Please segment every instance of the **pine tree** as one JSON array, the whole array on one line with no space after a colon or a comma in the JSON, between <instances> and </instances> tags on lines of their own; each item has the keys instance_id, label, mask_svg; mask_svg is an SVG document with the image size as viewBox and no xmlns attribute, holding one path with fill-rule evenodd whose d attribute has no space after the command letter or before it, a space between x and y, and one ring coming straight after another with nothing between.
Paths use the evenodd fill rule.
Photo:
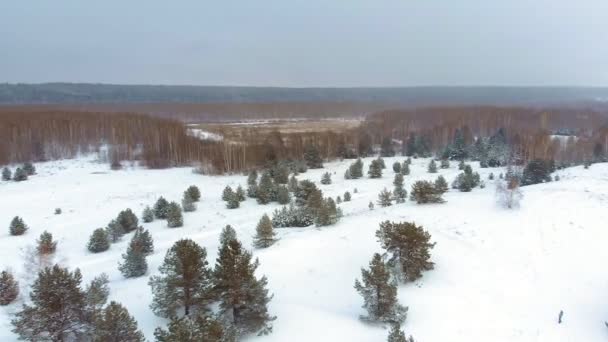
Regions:
<instances>
[{"instance_id":1,"label":"pine tree","mask_svg":"<svg viewBox=\"0 0 608 342\"><path fill-rule=\"evenodd\" d=\"M241 243L235 238L221 245L213 274L214 274L214 287L220 297L220 315L238 330L241 335L257 332L261 334L266 334L272 331L271 322L276 318L269 315L267 305L273 297L268 295L266 276L259 279L255 278L255 271L259 265L259 260L252 261L251 253L243 250Z\"/></svg>"},{"instance_id":2,"label":"pine tree","mask_svg":"<svg viewBox=\"0 0 608 342\"><path fill-rule=\"evenodd\" d=\"M363 161L359 157L349 168L349 172L352 179L357 179L363 177Z\"/></svg>"},{"instance_id":3,"label":"pine tree","mask_svg":"<svg viewBox=\"0 0 608 342\"><path fill-rule=\"evenodd\" d=\"M137 216L133 213L131 209L127 209L120 212L116 220L117 222L122 228L125 233L129 233L137 229L139 221L138 220Z\"/></svg>"},{"instance_id":4,"label":"pine tree","mask_svg":"<svg viewBox=\"0 0 608 342\"><path fill-rule=\"evenodd\" d=\"M187 188L186 193L188 193L190 197L194 202L198 202L200 200L201 196L201 195L200 191L198 187L194 185L191 185L191 186Z\"/></svg>"},{"instance_id":5,"label":"pine tree","mask_svg":"<svg viewBox=\"0 0 608 342\"><path fill-rule=\"evenodd\" d=\"M283 185L277 187L277 200L279 204L284 205L289 204L291 200L291 196L287 187Z\"/></svg>"},{"instance_id":6,"label":"pine tree","mask_svg":"<svg viewBox=\"0 0 608 342\"><path fill-rule=\"evenodd\" d=\"M167 218L167 214L169 203L168 201L161 196L157 201L154 206L154 214L157 219L165 219Z\"/></svg>"},{"instance_id":7,"label":"pine tree","mask_svg":"<svg viewBox=\"0 0 608 342\"><path fill-rule=\"evenodd\" d=\"M354 287L361 295L365 301L363 307L368 312L367 316L361 316L362 320L374 322L387 322L392 323L401 322L405 320L407 312L407 308L400 305L397 300L397 285L390 281L391 277L388 267L383 261L381 254L375 253L369 265L369 270L362 269L362 281L356 280Z\"/></svg>"},{"instance_id":8,"label":"pine tree","mask_svg":"<svg viewBox=\"0 0 608 342\"><path fill-rule=\"evenodd\" d=\"M31 304L23 305L22 309L11 322L14 328L13 332L17 334L20 339L32 341L58 341L75 340L78 335L83 333L87 327L85 307L85 294L80 288L82 277L78 268L73 272L55 265L51 268L46 268L39 272L38 276L33 285L30 294Z\"/></svg>"},{"instance_id":9,"label":"pine tree","mask_svg":"<svg viewBox=\"0 0 608 342\"><path fill-rule=\"evenodd\" d=\"M252 185L257 184L257 182L258 174L256 170L252 170L249 174L248 176L247 183L248 185Z\"/></svg>"},{"instance_id":10,"label":"pine tree","mask_svg":"<svg viewBox=\"0 0 608 342\"><path fill-rule=\"evenodd\" d=\"M351 200L351 196L350 192L346 191L344 194L343 199L344 197L344 202L352 201Z\"/></svg>"},{"instance_id":11,"label":"pine tree","mask_svg":"<svg viewBox=\"0 0 608 342\"><path fill-rule=\"evenodd\" d=\"M123 262L119 264L119 269L125 278L134 278L142 276L147 272L148 266L146 259L146 255L143 251L142 246L136 238L135 235L130 242L128 247L126 253L122 255Z\"/></svg>"},{"instance_id":12,"label":"pine tree","mask_svg":"<svg viewBox=\"0 0 608 342\"><path fill-rule=\"evenodd\" d=\"M382 169L386 169L386 165L383 158L380 156L379 155L377 159L376 159L381 168Z\"/></svg>"},{"instance_id":13,"label":"pine tree","mask_svg":"<svg viewBox=\"0 0 608 342\"><path fill-rule=\"evenodd\" d=\"M120 225L116 219L115 219L110 222L106 228L106 231L110 241L114 243L120 241L122 237L125 233L123 228L122 225Z\"/></svg>"},{"instance_id":14,"label":"pine tree","mask_svg":"<svg viewBox=\"0 0 608 342\"><path fill-rule=\"evenodd\" d=\"M235 239L237 239L237 235L235 230L234 229L231 225L226 225L223 229L220 235L220 242L221 244L225 244L229 241Z\"/></svg>"},{"instance_id":15,"label":"pine tree","mask_svg":"<svg viewBox=\"0 0 608 342\"><path fill-rule=\"evenodd\" d=\"M92 340L95 342L146 342L142 332L138 330L138 326L136 320L129 313L127 309L117 302L111 301L107 307L102 310L95 320L92 336Z\"/></svg>"},{"instance_id":16,"label":"pine tree","mask_svg":"<svg viewBox=\"0 0 608 342\"><path fill-rule=\"evenodd\" d=\"M146 256L151 255L154 251L153 239L152 239L151 235L148 230L143 228L144 227L139 227L135 232L131 242L135 246L137 246L137 249Z\"/></svg>"},{"instance_id":17,"label":"pine tree","mask_svg":"<svg viewBox=\"0 0 608 342\"><path fill-rule=\"evenodd\" d=\"M313 144L309 144L305 147L304 154L304 159L308 168L313 169L323 168L322 157L321 159L320 154L317 148Z\"/></svg>"},{"instance_id":18,"label":"pine tree","mask_svg":"<svg viewBox=\"0 0 608 342\"><path fill-rule=\"evenodd\" d=\"M431 203L441 203L444 201L441 197L442 193L436 190L434 184L428 181L417 181L412 185L412 189L410 195L410 199L417 202L418 204Z\"/></svg>"},{"instance_id":19,"label":"pine tree","mask_svg":"<svg viewBox=\"0 0 608 342\"><path fill-rule=\"evenodd\" d=\"M429 173L437 173L437 167L436 163L434 159L432 159L429 164L427 169Z\"/></svg>"},{"instance_id":20,"label":"pine tree","mask_svg":"<svg viewBox=\"0 0 608 342\"><path fill-rule=\"evenodd\" d=\"M276 184L287 184L289 175L289 170L286 166L281 163L274 166L271 170L271 174L273 179Z\"/></svg>"},{"instance_id":21,"label":"pine tree","mask_svg":"<svg viewBox=\"0 0 608 342\"><path fill-rule=\"evenodd\" d=\"M322 201L321 204L314 213L315 216L314 221L316 226L318 227L331 225L336 223L341 215L341 213L337 207L333 199L330 197Z\"/></svg>"},{"instance_id":22,"label":"pine tree","mask_svg":"<svg viewBox=\"0 0 608 342\"><path fill-rule=\"evenodd\" d=\"M17 168L14 173L13 176L13 180L18 182L27 180L28 178L28 176L26 172L21 168Z\"/></svg>"},{"instance_id":23,"label":"pine tree","mask_svg":"<svg viewBox=\"0 0 608 342\"><path fill-rule=\"evenodd\" d=\"M352 179L351 171L350 168L346 170L344 174L344 179L348 180Z\"/></svg>"},{"instance_id":24,"label":"pine tree","mask_svg":"<svg viewBox=\"0 0 608 342\"><path fill-rule=\"evenodd\" d=\"M154 219L154 211L149 207L151 206L146 206L143 211L142 215L142 219L144 223L149 223L153 221Z\"/></svg>"},{"instance_id":25,"label":"pine tree","mask_svg":"<svg viewBox=\"0 0 608 342\"><path fill-rule=\"evenodd\" d=\"M222 200L227 202L229 199L233 198L235 194L233 190L230 186L226 186L223 191L222 196Z\"/></svg>"},{"instance_id":26,"label":"pine tree","mask_svg":"<svg viewBox=\"0 0 608 342\"><path fill-rule=\"evenodd\" d=\"M289 180L288 183L288 189L290 192L294 192L297 190L298 186L298 181L295 176L296 175L292 175Z\"/></svg>"},{"instance_id":27,"label":"pine tree","mask_svg":"<svg viewBox=\"0 0 608 342\"><path fill-rule=\"evenodd\" d=\"M226 207L229 209L235 209L240 207L240 201L239 201L237 196L236 193L232 192L231 192L226 196L228 196L226 200ZM260 198L259 196L258 199Z\"/></svg>"},{"instance_id":28,"label":"pine tree","mask_svg":"<svg viewBox=\"0 0 608 342\"><path fill-rule=\"evenodd\" d=\"M94 230L91 236L87 245L88 250L93 253L98 253L103 252L108 250L110 246L110 242L108 234L106 230L102 228L99 228Z\"/></svg>"},{"instance_id":29,"label":"pine tree","mask_svg":"<svg viewBox=\"0 0 608 342\"><path fill-rule=\"evenodd\" d=\"M492 173L490 173L488 177L489 180L494 180L494 174Z\"/></svg>"},{"instance_id":30,"label":"pine tree","mask_svg":"<svg viewBox=\"0 0 608 342\"><path fill-rule=\"evenodd\" d=\"M443 194L444 193L448 191L448 186L447 182L444 177L440 175L435 181L434 186L436 191L437 191Z\"/></svg>"},{"instance_id":31,"label":"pine tree","mask_svg":"<svg viewBox=\"0 0 608 342\"><path fill-rule=\"evenodd\" d=\"M393 195L397 203L404 203L407 197L407 191L405 190L403 185L404 183L403 175L399 173L395 175L393 183L394 186Z\"/></svg>"},{"instance_id":32,"label":"pine tree","mask_svg":"<svg viewBox=\"0 0 608 342\"><path fill-rule=\"evenodd\" d=\"M405 222L398 223L385 221L380 224L380 227L376 234L377 239L389 255L388 265L397 270L397 273L403 281L412 281L416 280L422 276L422 271L431 270L434 268L434 263L430 261L430 251L435 244L429 242L431 237L429 233L423 230L422 226L417 226L413 223Z\"/></svg>"},{"instance_id":33,"label":"pine tree","mask_svg":"<svg viewBox=\"0 0 608 342\"><path fill-rule=\"evenodd\" d=\"M397 173L401 173L401 163L400 163L397 161L394 162L392 167L394 172Z\"/></svg>"},{"instance_id":34,"label":"pine tree","mask_svg":"<svg viewBox=\"0 0 608 342\"><path fill-rule=\"evenodd\" d=\"M85 301L88 311L94 315L98 313L106 303L110 294L109 281L107 274L103 273L93 279L87 286L85 290Z\"/></svg>"},{"instance_id":35,"label":"pine tree","mask_svg":"<svg viewBox=\"0 0 608 342\"><path fill-rule=\"evenodd\" d=\"M31 162L25 162L22 168L25 173L29 176L34 175L36 172L36 170L34 166Z\"/></svg>"},{"instance_id":36,"label":"pine tree","mask_svg":"<svg viewBox=\"0 0 608 342\"><path fill-rule=\"evenodd\" d=\"M447 159L442 159L440 164L440 168L444 169L448 169L450 166L449 160Z\"/></svg>"},{"instance_id":37,"label":"pine tree","mask_svg":"<svg viewBox=\"0 0 608 342\"><path fill-rule=\"evenodd\" d=\"M374 209L374 205L372 201L370 201L368 205L368 207L371 211L372 210Z\"/></svg>"},{"instance_id":38,"label":"pine tree","mask_svg":"<svg viewBox=\"0 0 608 342\"><path fill-rule=\"evenodd\" d=\"M246 195L244 190L241 185L239 185L236 190L235 193L236 197L239 202L242 202L246 200Z\"/></svg>"},{"instance_id":39,"label":"pine tree","mask_svg":"<svg viewBox=\"0 0 608 342\"><path fill-rule=\"evenodd\" d=\"M208 266L206 250L190 239L183 239L177 241L167 252L163 262L159 269L160 274L151 277L149 283L152 289L153 301L151 307L155 314L167 318L176 316L178 311L182 309L186 317L193 312L198 314L205 313L213 297L212 293L211 272Z\"/></svg>"},{"instance_id":40,"label":"pine tree","mask_svg":"<svg viewBox=\"0 0 608 342\"><path fill-rule=\"evenodd\" d=\"M184 212L192 212L196 210L197 208L194 200L188 192L183 193L182 203L182 207Z\"/></svg>"},{"instance_id":41,"label":"pine tree","mask_svg":"<svg viewBox=\"0 0 608 342\"><path fill-rule=\"evenodd\" d=\"M389 137L384 137L381 143L381 156L386 157L393 157L395 154L393 147L392 139Z\"/></svg>"},{"instance_id":42,"label":"pine tree","mask_svg":"<svg viewBox=\"0 0 608 342\"><path fill-rule=\"evenodd\" d=\"M326 185L327 185L331 184L331 174L329 172L325 172L322 177L321 182L321 184Z\"/></svg>"},{"instance_id":43,"label":"pine tree","mask_svg":"<svg viewBox=\"0 0 608 342\"><path fill-rule=\"evenodd\" d=\"M387 207L392 205L392 194L385 187L379 194L377 204L381 206L382 207Z\"/></svg>"},{"instance_id":44,"label":"pine tree","mask_svg":"<svg viewBox=\"0 0 608 342\"><path fill-rule=\"evenodd\" d=\"M401 169L401 174L405 176L410 174L410 166L409 168L410 163L404 162Z\"/></svg>"},{"instance_id":45,"label":"pine tree","mask_svg":"<svg viewBox=\"0 0 608 342\"><path fill-rule=\"evenodd\" d=\"M369 178L381 178L382 176L382 165L379 161L378 159L371 161L368 172Z\"/></svg>"},{"instance_id":46,"label":"pine tree","mask_svg":"<svg viewBox=\"0 0 608 342\"><path fill-rule=\"evenodd\" d=\"M248 186L247 191L247 196L251 198L256 198L257 196L257 189L258 187L257 182L257 178L258 176L257 171L254 170L249 173L247 182Z\"/></svg>"},{"instance_id":47,"label":"pine tree","mask_svg":"<svg viewBox=\"0 0 608 342\"><path fill-rule=\"evenodd\" d=\"M299 184L298 188L294 194L295 199L295 203L300 206L307 206L309 198L316 192L318 192L318 189L314 183L308 180L301 180Z\"/></svg>"},{"instance_id":48,"label":"pine tree","mask_svg":"<svg viewBox=\"0 0 608 342\"><path fill-rule=\"evenodd\" d=\"M169 323L166 330L161 328L157 328L154 333L156 342L237 342L236 337L230 329L223 326L221 322L207 315L198 315L194 317L185 316L180 318L173 317Z\"/></svg>"},{"instance_id":49,"label":"pine tree","mask_svg":"<svg viewBox=\"0 0 608 342\"><path fill-rule=\"evenodd\" d=\"M53 237L52 234L47 231L44 231L40 236L38 240L37 241L37 250L40 255L45 255L52 254L56 251L57 243L56 241L53 241Z\"/></svg>"},{"instance_id":50,"label":"pine tree","mask_svg":"<svg viewBox=\"0 0 608 342\"><path fill-rule=\"evenodd\" d=\"M261 176L259 184L257 188L257 202L260 204L269 204L272 200L274 183L273 185L272 179L269 173L266 172Z\"/></svg>"},{"instance_id":51,"label":"pine tree","mask_svg":"<svg viewBox=\"0 0 608 342\"><path fill-rule=\"evenodd\" d=\"M8 167L4 167L2 171L2 180L6 181L10 181L12 177L12 173L10 169Z\"/></svg>"},{"instance_id":52,"label":"pine tree","mask_svg":"<svg viewBox=\"0 0 608 342\"><path fill-rule=\"evenodd\" d=\"M168 206L167 211L167 224L169 228L183 227L183 220L182 211L179 205L175 202L171 202Z\"/></svg>"},{"instance_id":53,"label":"pine tree","mask_svg":"<svg viewBox=\"0 0 608 342\"><path fill-rule=\"evenodd\" d=\"M17 217L14 217L10 224L9 229L10 235L17 236L22 235L29 229L28 227L20 217L16 216Z\"/></svg>"},{"instance_id":54,"label":"pine tree","mask_svg":"<svg viewBox=\"0 0 608 342\"><path fill-rule=\"evenodd\" d=\"M19 286L12 273L7 270L3 270L0 274L0 306L5 306L10 304L18 297L19 293Z\"/></svg>"},{"instance_id":55,"label":"pine tree","mask_svg":"<svg viewBox=\"0 0 608 342\"><path fill-rule=\"evenodd\" d=\"M462 160L459 162L458 169L460 170L464 170L465 166L466 166L464 162L464 160Z\"/></svg>"},{"instance_id":56,"label":"pine tree","mask_svg":"<svg viewBox=\"0 0 608 342\"><path fill-rule=\"evenodd\" d=\"M256 228L256 235L254 238L254 247L259 248L266 248L272 245L276 241L275 237L276 233L275 233L270 219L265 213L260 220Z\"/></svg>"},{"instance_id":57,"label":"pine tree","mask_svg":"<svg viewBox=\"0 0 608 342\"><path fill-rule=\"evenodd\" d=\"M401 330L401 326L400 323L393 323L387 339L387 342L415 342L415 341L411 335L409 338L406 338L405 333Z\"/></svg>"}]
</instances>

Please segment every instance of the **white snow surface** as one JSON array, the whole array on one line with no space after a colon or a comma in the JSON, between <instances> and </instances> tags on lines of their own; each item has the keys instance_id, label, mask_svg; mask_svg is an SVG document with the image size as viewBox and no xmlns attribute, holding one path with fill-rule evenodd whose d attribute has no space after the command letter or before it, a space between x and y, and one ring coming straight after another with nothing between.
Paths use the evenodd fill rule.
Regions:
<instances>
[{"instance_id":1,"label":"white snow surface","mask_svg":"<svg viewBox=\"0 0 608 342\"><path fill-rule=\"evenodd\" d=\"M382 251L374 235L381 220L414 221L430 232L436 245L431 253L436 267L417 282L399 286L399 301L410 308L403 329L421 342L466 341L552 341L607 341L608 331L603 321L608 319L608 273L602 267L608 256L606 245L608 214L608 164L594 164L587 170L577 167L559 171L560 181L521 188L525 195L518 210L503 209L496 204L493 181L486 179L491 171L498 177L501 168L479 169L476 162L472 167L480 172L487 186L469 193L448 191L445 204L418 205L410 201L385 208L367 209L383 187L392 188L394 160L403 161L404 157L384 158L387 166L381 179L344 180L343 175L351 160L327 163L325 169L311 170L297 178L314 180L326 195L341 196L349 189L353 201L340 204L345 217L336 226L278 229L279 242L269 248L261 250L250 248L261 263L257 273L267 275L270 289L275 296L269 305L270 313L278 316L271 335L248 337L248 341L386 341L387 326L365 324L357 318L363 313L362 299L352 286L362 267L366 267L373 253ZM167 249L179 238L191 238L207 249L209 261L213 266L217 253L219 232L227 224L232 224L244 244L250 247L256 224L263 213L271 214L278 204L260 205L248 198L239 209L228 210L220 198L224 186L246 185L246 176L204 176L193 173L191 167L156 170L128 168L116 172L88 157L36 164L38 173L25 182L0 182L0 223L5 226L0 232L0 268L12 268L24 286L33 271L24 269L23 250L33 245L42 231L49 230L59 242L55 260L71 269L79 267L83 274L83 285L102 272L108 273L111 283L111 299L123 303L134 316L148 339L153 340L153 328L166 324L166 320L155 316L150 309L151 293L146 281L158 270ZM184 190L193 183L201 188L202 198L195 213L185 213L183 228L169 229L163 220L145 224L154 238L155 252L148 258L149 270L146 276L134 279L124 279L116 268L131 236L127 236L105 253L91 254L85 248L92 230L104 226L123 209L131 208L138 214L161 195L170 200L179 201ZM459 172L456 163L434 175L425 172L429 159L414 159L410 175L404 178L408 192L416 179L434 179L441 173L450 183ZM10 317L24 302L23 295L16 303L0 308L0 341L14 341L17 337L11 333ZM23 236L15 237L8 234L8 225L15 215L22 216L31 229ZM322 173L332 170L333 185L319 185ZM564 323L557 324L559 311L564 310ZM56 207L63 209L63 215L53 215ZM364 159L366 171L371 159Z\"/></svg>"}]
</instances>

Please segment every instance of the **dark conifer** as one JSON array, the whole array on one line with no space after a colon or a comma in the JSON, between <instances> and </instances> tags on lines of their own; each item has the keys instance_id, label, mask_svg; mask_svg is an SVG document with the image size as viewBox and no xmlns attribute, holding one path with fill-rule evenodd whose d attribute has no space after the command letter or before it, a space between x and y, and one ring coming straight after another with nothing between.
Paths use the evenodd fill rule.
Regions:
<instances>
[{"instance_id":1,"label":"dark conifer","mask_svg":"<svg viewBox=\"0 0 608 342\"><path fill-rule=\"evenodd\" d=\"M122 255L123 262L119 264L119 269L125 278L133 278L143 276L147 272L148 266L146 259L146 255L143 250L143 245L141 245L139 241L135 235L131 240L127 249L126 253Z\"/></svg>"},{"instance_id":2,"label":"dark conifer","mask_svg":"<svg viewBox=\"0 0 608 342\"><path fill-rule=\"evenodd\" d=\"M351 196L350 192L346 191L344 194L343 199L344 197L344 202L352 201L351 200Z\"/></svg>"},{"instance_id":3,"label":"dark conifer","mask_svg":"<svg viewBox=\"0 0 608 342\"><path fill-rule=\"evenodd\" d=\"M149 207L151 206L146 206L143 211L142 214L142 219L144 223L148 223L153 221L154 219L154 211Z\"/></svg>"},{"instance_id":4,"label":"dark conifer","mask_svg":"<svg viewBox=\"0 0 608 342\"><path fill-rule=\"evenodd\" d=\"M266 248L272 245L276 240L275 238L276 234L274 230L270 219L265 213L260 220L256 228L256 235L254 238L254 243L253 243L256 248Z\"/></svg>"},{"instance_id":5,"label":"dark conifer","mask_svg":"<svg viewBox=\"0 0 608 342\"><path fill-rule=\"evenodd\" d=\"M179 205L175 202L171 202L168 206L167 211L167 224L169 228L183 227L183 220L182 211Z\"/></svg>"},{"instance_id":6,"label":"dark conifer","mask_svg":"<svg viewBox=\"0 0 608 342\"><path fill-rule=\"evenodd\" d=\"M45 255L52 254L56 251L57 243L56 241L53 241L53 237L52 234L47 231L44 231L40 236L38 240L37 241L37 250L40 255Z\"/></svg>"},{"instance_id":7,"label":"dark conifer","mask_svg":"<svg viewBox=\"0 0 608 342\"><path fill-rule=\"evenodd\" d=\"M168 201L161 196L157 201L155 204L154 209L154 214L156 218L161 219L165 219L167 218L167 214L169 203Z\"/></svg>"},{"instance_id":8,"label":"dark conifer","mask_svg":"<svg viewBox=\"0 0 608 342\"><path fill-rule=\"evenodd\" d=\"M14 173L13 176L13 180L18 182L27 180L28 178L28 176L26 172L21 168L17 168Z\"/></svg>"},{"instance_id":9,"label":"dark conifer","mask_svg":"<svg viewBox=\"0 0 608 342\"><path fill-rule=\"evenodd\" d=\"M12 273L7 270L3 270L0 274L0 306L5 306L11 304L17 297L19 293L19 288L18 283L15 279Z\"/></svg>"},{"instance_id":10,"label":"dark conifer","mask_svg":"<svg viewBox=\"0 0 608 342\"><path fill-rule=\"evenodd\" d=\"M321 182L321 184L326 185L327 185L331 184L331 174L329 172L325 172L322 177Z\"/></svg>"},{"instance_id":11,"label":"dark conifer","mask_svg":"<svg viewBox=\"0 0 608 342\"><path fill-rule=\"evenodd\" d=\"M382 207L387 207L392 205L392 200L393 200L391 192L389 192L385 187L379 194L377 204L381 206Z\"/></svg>"},{"instance_id":12,"label":"dark conifer","mask_svg":"<svg viewBox=\"0 0 608 342\"><path fill-rule=\"evenodd\" d=\"M418 181L413 184L412 189L410 195L410 199L417 202L418 204L431 203L441 203L444 201L441 197L442 193L435 189L434 183L427 181Z\"/></svg>"},{"instance_id":13,"label":"dark conifer","mask_svg":"<svg viewBox=\"0 0 608 342\"><path fill-rule=\"evenodd\" d=\"M130 314L127 309L117 302L112 301L96 317L93 330L92 337L93 342L146 342L142 332L138 330L138 326L136 320Z\"/></svg>"},{"instance_id":14,"label":"dark conifer","mask_svg":"<svg viewBox=\"0 0 608 342\"><path fill-rule=\"evenodd\" d=\"M194 202L198 202L200 200L201 196L201 195L200 191L198 187L194 185L191 186L187 188L186 193L188 193L190 197Z\"/></svg>"},{"instance_id":15,"label":"dark conifer","mask_svg":"<svg viewBox=\"0 0 608 342\"><path fill-rule=\"evenodd\" d=\"M221 322L207 315L199 315L192 317L186 316L179 318L174 316L169 323L166 330L161 328L157 328L154 333L156 342L236 342L236 337L230 329L223 326Z\"/></svg>"},{"instance_id":16,"label":"dark conifer","mask_svg":"<svg viewBox=\"0 0 608 342\"><path fill-rule=\"evenodd\" d=\"M4 167L2 171L2 180L6 181L10 181L12 177L12 173L10 169L8 167Z\"/></svg>"},{"instance_id":17,"label":"dark conifer","mask_svg":"<svg viewBox=\"0 0 608 342\"><path fill-rule=\"evenodd\" d=\"M279 185L277 189L277 199L278 203L284 205L289 204L291 200L291 196L287 187L283 185Z\"/></svg>"},{"instance_id":18,"label":"dark conifer","mask_svg":"<svg viewBox=\"0 0 608 342\"><path fill-rule=\"evenodd\" d=\"M14 217L10 224L9 229L10 235L17 236L22 235L29 229L27 225L24 223L23 219L17 216L15 217Z\"/></svg>"},{"instance_id":19,"label":"dark conifer","mask_svg":"<svg viewBox=\"0 0 608 342\"><path fill-rule=\"evenodd\" d=\"M322 159L318 150L313 144L309 144L305 147L304 154L304 159L308 168L313 169L323 168L323 166Z\"/></svg>"},{"instance_id":20,"label":"dark conifer","mask_svg":"<svg viewBox=\"0 0 608 342\"><path fill-rule=\"evenodd\" d=\"M91 236L87 245L88 250L93 253L99 253L108 250L110 246L110 242L108 234L106 230L102 228L99 228L94 230Z\"/></svg>"}]
</instances>

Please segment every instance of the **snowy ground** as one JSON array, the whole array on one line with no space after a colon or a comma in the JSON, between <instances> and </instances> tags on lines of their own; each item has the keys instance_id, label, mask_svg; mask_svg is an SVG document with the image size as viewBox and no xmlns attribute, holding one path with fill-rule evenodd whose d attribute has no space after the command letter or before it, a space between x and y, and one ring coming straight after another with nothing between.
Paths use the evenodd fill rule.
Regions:
<instances>
[{"instance_id":1,"label":"snowy ground","mask_svg":"<svg viewBox=\"0 0 608 342\"><path fill-rule=\"evenodd\" d=\"M392 190L392 163L399 158L385 158L387 168L382 179L343 180L343 173L351 161L328 163L325 170L313 170L299 176L318 182L325 171L335 171L332 185L319 185L326 195L339 196L348 190L358 189L351 202L341 204L345 217L335 226L318 228L279 229L280 242L267 249L253 251L261 262L259 273L267 275L274 298L270 304L271 313L278 316L271 336L249 338L253 341L384 341L388 332L384 327L366 325L357 319L363 313L361 298L353 288L354 279L360 277L360 267L367 265L373 253L381 251L374 237L379 222L384 220L415 221L429 231L437 244L431 253L437 269L425 273L421 281L399 287L399 300L410 309L403 329L421 342L458 341L606 341L608 332L603 322L608 319L608 273L601 268L608 257L606 245L608 213L608 164L595 164L588 170L578 167L558 172L561 181L523 188L524 196L520 210L505 210L496 205L493 182L487 180L488 172L500 173L501 169L478 169L488 186L469 193L447 192L444 204L420 205L410 202L370 211L367 206L384 186ZM219 197L225 185L246 185L246 176L200 176L187 167L164 170L128 169L113 171L89 158L36 164L39 173L25 183L0 182L0 223L5 226L0 232L0 268L9 267L18 274L23 285L32 274L24 269L23 254L44 229L49 230L59 241L56 260L71 268L80 267L86 282L103 271L111 279L111 298L126 305L148 338L153 339L153 328L166 323L150 311L151 295L147 280L158 269L166 250L177 239L188 237L207 248L210 264L214 263L217 252L219 231L227 224L234 226L244 244L250 246L256 223L264 212L271 214L278 205L261 206L249 199L237 210L227 210ZM163 220L145 225L153 235L156 251L149 259L148 276L126 281L116 267L129 240L128 236L105 253L91 255L85 247L92 230L107 224L121 210L129 207L139 214L145 205L152 205L159 195L178 202L184 189L191 184L199 185L203 196L197 212L185 214L184 228L169 229ZM18 303L0 309L0 342L17 339L10 331L9 315L20 307ZM433 179L438 175L425 172L428 159L416 159L406 178L406 190L416 179ZM22 216L31 229L23 236L13 237L8 235L8 224L15 215ZM455 162L450 169L439 171L450 183L458 172ZM564 310L564 324L557 325L559 310ZM63 215L53 215L55 207L62 207ZM365 172L371 160L365 159Z\"/></svg>"}]
</instances>

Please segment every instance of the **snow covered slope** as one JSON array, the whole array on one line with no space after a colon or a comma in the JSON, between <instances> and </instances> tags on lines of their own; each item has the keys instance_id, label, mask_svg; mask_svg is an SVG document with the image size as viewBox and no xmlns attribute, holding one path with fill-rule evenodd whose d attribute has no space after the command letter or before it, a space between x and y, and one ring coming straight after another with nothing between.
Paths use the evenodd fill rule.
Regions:
<instances>
[{"instance_id":1,"label":"snow covered slope","mask_svg":"<svg viewBox=\"0 0 608 342\"><path fill-rule=\"evenodd\" d=\"M500 173L501 169L477 169L488 186L469 193L448 191L445 204L417 205L412 202L368 210L368 202L375 201L381 188L392 189L393 173L391 165L397 158L385 158L387 168L382 179L343 180L343 173L352 161L327 163L324 170L312 170L298 177L315 181L326 195L338 196L349 190L353 201L340 204L345 216L336 226L278 229L280 241L268 249L253 251L261 263L259 272L267 275L274 298L270 304L270 312L278 316L271 336L251 337L250 341L384 341L388 332L384 327L364 324L357 317L363 313L361 297L353 289L354 279L360 277L360 268L367 265L373 253L381 250L373 235L382 220L414 221L430 232L436 245L431 254L437 269L425 273L420 282L399 286L399 300L410 309L403 330L422 342L465 341L510 341L606 341L608 333L603 321L608 319L608 274L602 267L608 256L606 241L608 237L608 164L595 164L588 170L578 167L558 172L561 181L522 188L524 196L520 210L507 210L496 206L493 181L486 180L489 172ZM88 157L75 160L37 164L38 174L23 183L0 182L0 268L11 267L23 284L33 277L24 266L23 251L33 244L43 230L50 230L59 242L56 260L66 266L81 268L85 282L104 271L111 279L111 298L127 306L148 338L152 340L154 327L165 324L164 319L155 317L149 308L151 298L148 277L156 272L167 249L179 238L190 237L206 248L212 265L217 253L219 232L227 223L232 225L245 245L250 246L257 222L264 212L270 214L278 205L261 206L249 198L239 209L228 210L220 198L224 186L246 185L246 176L200 176L187 167L164 170L129 169L114 171ZM186 187L193 184L200 187L203 196L196 212L184 214L184 228L168 229L164 220L146 224L153 236L156 251L148 260L149 270L147 277L125 280L116 267L131 237L111 246L110 251L93 255L85 247L92 230L107 224L119 211L129 207L139 215L145 205L151 205L159 196L178 201ZM0 341L13 341L17 338L10 331L10 315L22 304L16 303L0 309ZM416 159L405 181L408 192L415 179L433 179L438 175L425 172L428 159ZM17 214L31 227L24 236L14 237L8 235L8 223ZM459 172L453 162L451 168L439 171L450 183ZM335 171L332 185L319 185L322 172ZM564 310L564 324L557 325L559 310ZM56 207L62 208L63 214L53 215ZM365 159L365 172L371 159Z\"/></svg>"}]
</instances>

